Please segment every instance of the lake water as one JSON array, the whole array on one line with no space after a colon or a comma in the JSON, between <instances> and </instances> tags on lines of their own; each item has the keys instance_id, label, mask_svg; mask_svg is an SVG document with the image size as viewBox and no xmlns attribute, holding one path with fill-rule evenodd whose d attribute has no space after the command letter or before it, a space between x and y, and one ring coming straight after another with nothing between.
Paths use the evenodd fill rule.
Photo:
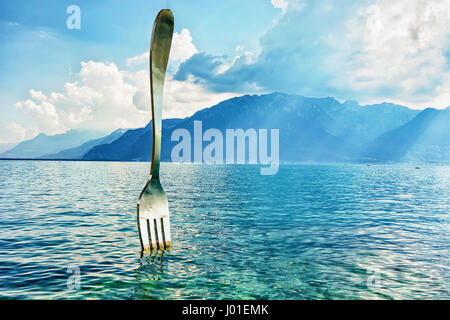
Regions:
<instances>
[{"instance_id":1,"label":"lake water","mask_svg":"<svg viewBox=\"0 0 450 320\"><path fill-rule=\"evenodd\" d=\"M136 202L147 178L150 163L88 162L0 161L0 298L39 299L61 298L101 299L360 299L450 299L450 277L450 222L450 167L424 166L420 171L409 165L282 165L276 176L261 176L259 165L204 165L163 163L161 173L171 212L173 246L171 250L142 257L136 223ZM79 287L67 280L78 267L80 272Z\"/></svg>"}]
</instances>

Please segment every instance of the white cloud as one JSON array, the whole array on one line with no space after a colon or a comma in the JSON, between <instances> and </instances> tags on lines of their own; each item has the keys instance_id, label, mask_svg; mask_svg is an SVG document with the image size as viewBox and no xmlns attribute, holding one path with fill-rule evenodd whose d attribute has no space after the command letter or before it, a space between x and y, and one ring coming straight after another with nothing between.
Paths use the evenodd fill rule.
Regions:
<instances>
[{"instance_id":1,"label":"white cloud","mask_svg":"<svg viewBox=\"0 0 450 320\"><path fill-rule=\"evenodd\" d=\"M299 0L271 0L271 4L272 4L274 8L281 9L282 11L282 15L287 14L285 13L289 10L290 11L294 10L298 11L303 9L305 7L305 3L303 1ZM329 6L329 5L327 7L323 7L326 11Z\"/></svg>"},{"instance_id":2,"label":"white cloud","mask_svg":"<svg viewBox=\"0 0 450 320\"><path fill-rule=\"evenodd\" d=\"M229 90L242 87L242 83L253 82L268 91L276 90L312 96L333 95L342 100L352 99L364 103L375 101L396 101L401 104L417 108L431 107L444 108L450 104L450 22L450 0L388 0L340 1L339 5L330 0L289 0L287 1L272 1L274 6L287 9L273 24L264 36L260 38L261 52L248 67L240 67L234 64L222 72L223 77L215 77L218 82L226 83ZM276 64L277 71L272 70Z\"/></svg>"},{"instance_id":3,"label":"white cloud","mask_svg":"<svg viewBox=\"0 0 450 320\"><path fill-rule=\"evenodd\" d=\"M256 58L254 52L246 51L241 54L242 55L237 55L232 58L231 60L223 59L223 63L218 66L215 70L216 74L222 74L229 70L230 68L234 66L238 66L244 64L250 64L256 61ZM240 50L241 51L243 50L243 46Z\"/></svg>"},{"instance_id":4,"label":"white cloud","mask_svg":"<svg viewBox=\"0 0 450 320\"><path fill-rule=\"evenodd\" d=\"M14 104L15 108L31 115L35 116L39 122L41 126L47 128L47 132L54 133L60 133L66 131L66 127L59 122L59 116L56 112L56 108L53 104L46 101L46 97L44 100L37 103L29 99L23 101L19 101ZM30 89L30 94L31 92L35 93L36 92Z\"/></svg>"},{"instance_id":5,"label":"white cloud","mask_svg":"<svg viewBox=\"0 0 450 320\"><path fill-rule=\"evenodd\" d=\"M216 104L224 100L239 95L236 93L214 93L209 91L201 84L196 82L192 77L184 81L178 81L173 79L173 75L177 70L179 65L191 57L198 52L192 41L192 37L188 29L182 29L180 33L174 33L172 43L167 74L165 80L163 118L183 118L191 115L197 111ZM136 89L133 99L134 106L141 110L150 110L149 74L146 68L135 71L129 71L124 73L126 78ZM148 67L147 63L149 56L147 52L126 60L128 67ZM251 53L245 51L244 55L251 57ZM241 45L240 50L244 49Z\"/></svg>"},{"instance_id":6,"label":"white cloud","mask_svg":"<svg viewBox=\"0 0 450 320\"><path fill-rule=\"evenodd\" d=\"M274 7L274 8L278 8L282 10L282 12L286 12L286 11L288 7L288 1L286 0L271 0L271 2Z\"/></svg>"},{"instance_id":7,"label":"white cloud","mask_svg":"<svg viewBox=\"0 0 450 320\"><path fill-rule=\"evenodd\" d=\"M147 51L139 55L133 57L126 60L126 64L128 67L135 66L140 66L146 63L148 63L149 56L149 52Z\"/></svg>"},{"instance_id":8,"label":"white cloud","mask_svg":"<svg viewBox=\"0 0 450 320\"><path fill-rule=\"evenodd\" d=\"M0 143L5 143L16 142L21 141L27 138L26 133L27 135L27 130L22 126L21 125L14 122L10 122L5 126L0 128L1 135L2 139L1 138Z\"/></svg>"},{"instance_id":9,"label":"white cloud","mask_svg":"<svg viewBox=\"0 0 450 320\"><path fill-rule=\"evenodd\" d=\"M183 62L198 52L192 41L192 37L188 29L182 29L180 33L174 33L172 43L170 55L170 59L177 60Z\"/></svg>"},{"instance_id":10,"label":"white cloud","mask_svg":"<svg viewBox=\"0 0 450 320\"><path fill-rule=\"evenodd\" d=\"M26 135L26 129L20 125L14 122L10 122L6 127L7 129L11 131L12 135L13 135L16 137L16 141L19 141L24 139ZM12 140L14 140L13 138Z\"/></svg>"},{"instance_id":11,"label":"white cloud","mask_svg":"<svg viewBox=\"0 0 450 320\"><path fill-rule=\"evenodd\" d=\"M19 101L14 105L17 109L22 110L24 110L28 112L33 113L39 116L46 117L54 118L54 119L58 120L59 117L56 113L54 105L44 101L39 104L37 104L29 99L24 101Z\"/></svg>"},{"instance_id":12,"label":"white cloud","mask_svg":"<svg viewBox=\"0 0 450 320\"><path fill-rule=\"evenodd\" d=\"M368 7L360 10L359 17L349 22L349 26L352 31L346 36L352 51L357 53L348 60L342 83L356 91L366 91L376 93L384 88L393 88L392 98L407 104L419 107L433 106L444 107L450 104L448 98L450 94L450 75L447 57L450 44L450 26L449 21L450 1L442 0L429 1L425 0L400 0L394 1L380 0Z\"/></svg>"},{"instance_id":13,"label":"white cloud","mask_svg":"<svg viewBox=\"0 0 450 320\"><path fill-rule=\"evenodd\" d=\"M47 95L41 91L32 89L29 91L30 99L16 102L15 107L32 118L32 123L36 125L29 130L17 124L10 130L15 130L17 138L29 137L31 133L38 132L49 134L61 133L73 128L83 128L110 131L120 128L132 128L145 126L151 118L149 83L149 73L141 63L148 58L148 52L126 60L129 70L119 70L113 62L81 62L81 71L76 75L77 81L64 83L64 92L52 92ZM197 52L188 29L183 29L179 34L175 32L170 56L171 62L177 63L176 68L168 71L165 85L163 118L186 117L201 109L214 105L223 100L238 95L234 93L213 93L209 91L201 84L197 83L191 78L185 81L175 81L172 75L180 63L188 59Z\"/></svg>"},{"instance_id":14,"label":"white cloud","mask_svg":"<svg viewBox=\"0 0 450 320\"><path fill-rule=\"evenodd\" d=\"M39 132L38 132L37 128L33 127L25 127L15 122L9 122L0 126L0 143L14 143L34 138Z\"/></svg>"},{"instance_id":15,"label":"white cloud","mask_svg":"<svg viewBox=\"0 0 450 320\"><path fill-rule=\"evenodd\" d=\"M81 63L81 70L77 75L80 81L69 82L64 85L65 92L53 92L47 96L42 91L30 90L31 99L16 102L15 107L19 110L33 117L37 128L41 132L48 134L54 134L64 132L72 128L80 127L106 131L111 131L121 126L129 128L144 126L149 120L151 115L150 110L140 110L133 104L133 98L138 89L134 86L125 81L126 73L119 70L114 63L103 63L90 61Z\"/></svg>"},{"instance_id":16,"label":"white cloud","mask_svg":"<svg viewBox=\"0 0 450 320\"><path fill-rule=\"evenodd\" d=\"M183 118L191 115L197 111L216 104L226 99L236 96L236 93L214 93L209 91L201 84L194 81L193 76L184 81L180 81L174 80L172 74L166 74L163 102L164 106L163 111L163 118ZM134 104L138 109L145 110L150 110L149 72L145 70L138 70L140 71L126 73L126 79L136 87L136 92L133 99Z\"/></svg>"},{"instance_id":17,"label":"white cloud","mask_svg":"<svg viewBox=\"0 0 450 320\"><path fill-rule=\"evenodd\" d=\"M173 35L172 42L169 59L171 60L175 60L180 63L185 61L198 52L192 41L192 37L189 30L184 28L180 33L174 33ZM138 66L142 66L148 63L149 56L149 52L148 51L126 60L127 67Z\"/></svg>"},{"instance_id":18,"label":"white cloud","mask_svg":"<svg viewBox=\"0 0 450 320\"><path fill-rule=\"evenodd\" d=\"M136 88L136 91L133 97L133 103L137 109L142 110L148 110L150 105L150 97L149 72L146 70L139 70L134 72L124 72L125 76L128 82Z\"/></svg>"},{"instance_id":19,"label":"white cloud","mask_svg":"<svg viewBox=\"0 0 450 320\"><path fill-rule=\"evenodd\" d=\"M218 74L222 74L229 70L234 64L235 66L236 61L240 58L240 56L236 56L229 62L227 62L223 63L217 67L216 73Z\"/></svg>"},{"instance_id":20,"label":"white cloud","mask_svg":"<svg viewBox=\"0 0 450 320\"><path fill-rule=\"evenodd\" d=\"M166 79L164 95L164 105L163 118L183 118L191 115L204 108L212 106L224 100L237 96L238 94L229 92L221 93L213 93L208 90L202 85L195 82L192 76L185 81L178 81L173 79L170 74Z\"/></svg>"}]
</instances>

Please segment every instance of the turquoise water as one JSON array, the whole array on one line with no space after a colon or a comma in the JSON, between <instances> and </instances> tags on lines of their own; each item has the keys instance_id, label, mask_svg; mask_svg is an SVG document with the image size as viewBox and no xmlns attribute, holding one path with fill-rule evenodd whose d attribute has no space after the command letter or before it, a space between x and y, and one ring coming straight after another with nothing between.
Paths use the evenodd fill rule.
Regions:
<instances>
[{"instance_id":1,"label":"turquoise water","mask_svg":"<svg viewBox=\"0 0 450 320\"><path fill-rule=\"evenodd\" d=\"M136 202L149 170L149 163L9 161L0 161L0 298L39 299L61 298L98 299L405 299L450 299L449 245L450 167L426 166L419 170L407 165L283 165L276 176L260 176L259 166L241 165L182 165L163 163L161 179L167 193L171 212L173 246L171 250L142 257L136 225ZM79 287L68 285L68 266L80 269Z\"/></svg>"}]
</instances>

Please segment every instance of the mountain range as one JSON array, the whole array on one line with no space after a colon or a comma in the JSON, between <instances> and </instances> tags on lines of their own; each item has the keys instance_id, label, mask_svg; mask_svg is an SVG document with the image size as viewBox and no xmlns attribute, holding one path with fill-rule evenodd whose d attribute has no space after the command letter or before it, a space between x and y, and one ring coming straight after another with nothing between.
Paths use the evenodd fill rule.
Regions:
<instances>
[{"instance_id":1,"label":"mountain range","mask_svg":"<svg viewBox=\"0 0 450 320\"><path fill-rule=\"evenodd\" d=\"M38 158L45 159L80 159L94 147L98 145L108 144L114 141L122 136L127 130L125 129L118 129L106 136L96 139L90 140L78 146L73 148L65 149L57 153L43 155Z\"/></svg>"},{"instance_id":2,"label":"mountain range","mask_svg":"<svg viewBox=\"0 0 450 320\"><path fill-rule=\"evenodd\" d=\"M132 129L125 132L121 137L109 144L101 144L94 147L81 158L84 160L98 160L121 161L150 161L152 154L152 138L153 134L152 127L152 122L150 121L145 128ZM164 119L162 127L164 128L163 135L171 128L182 122L182 119Z\"/></svg>"},{"instance_id":3,"label":"mountain range","mask_svg":"<svg viewBox=\"0 0 450 320\"><path fill-rule=\"evenodd\" d=\"M64 134L48 135L42 133L37 135L34 139L24 141L18 144L11 149L0 154L0 158L39 158L45 155L50 154L57 153L65 149L76 147L93 139L97 139L105 135L105 133L100 131L84 130L74 129L76 130L70 130Z\"/></svg>"},{"instance_id":4,"label":"mountain range","mask_svg":"<svg viewBox=\"0 0 450 320\"><path fill-rule=\"evenodd\" d=\"M225 129L279 129L280 162L386 162L413 161L443 163L450 163L450 108L439 110L429 108L424 110L415 110L399 105L388 103L361 105L354 101L340 102L332 97L314 98L278 93L262 95L246 95L226 100L214 106L199 111L190 117L182 119L163 119L161 160L171 161L171 150L180 141L171 141L172 132L177 129L186 129L194 138L194 121L201 121L203 132L211 128L219 129L225 137ZM121 161L150 161L152 149L152 126L150 122L146 127L128 130L120 129L106 136L87 139L77 144L74 140L72 130L67 133L69 143L54 144L53 140L61 142L63 137L39 135L34 139L22 142L7 152L0 154L0 158L20 157L54 159L108 160ZM203 147L209 143L203 143Z\"/></svg>"},{"instance_id":5,"label":"mountain range","mask_svg":"<svg viewBox=\"0 0 450 320\"><path fill-rule=\"evenodd\" d=\"M0 153L2 153L13 148L14 146L18 144L19 143L0 143Z\"/></svg>"}]
</instances>

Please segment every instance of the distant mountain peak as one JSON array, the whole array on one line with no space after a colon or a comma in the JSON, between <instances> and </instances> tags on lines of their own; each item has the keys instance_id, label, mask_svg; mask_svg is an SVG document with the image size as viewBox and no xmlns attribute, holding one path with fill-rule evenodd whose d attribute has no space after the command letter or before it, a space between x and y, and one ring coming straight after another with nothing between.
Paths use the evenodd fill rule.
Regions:
<instances>
[{"instance_id":1,"label":"distant mountain peak","mask_svg":"<svg viewBox=\"0 0 450 320\"><path fill-rule=\"evenodd\" d=\"M228 99L210 107L198 111L191 116L183 119L163 119L162 144L161 161L170 161L172 148L178 141L171 141L172 132L177 129L185 129L193 136L194 121L202 121L203 132L211 127L217 129L225 134L226 129L279 129L279 139L280 160L293 162L304 161L370 161L398 161L405 159L432 159L450 160L450 107L444 110L429 108L422 110L414 110L400 105L387 102L369 105L361 105L356 101L351 100L342 102L331 96L323 97L307 97L279 92L263 94L248 94ZM23 142L3 153L0 157L34 158L41 157L68 159L134 161L150 161L153 130L151 120L144 128L130 129L118 129L106 136L85 130L75 129L62 134L50 136L41 134L31 140Z\"/></svg>"},{"instance_id":2,"label":"distant mountain peak","mask_svg":"<svg viewBox=\"0 0 450 320\"><path fill-rule=\"evenodd\" d=\"M354 107L358 107L361 105L355 100L346 100L348 101L344 101L343 104L343 105L348 106Z\"/></svg>"},{"instance_id":3,"label":"distant mountain peak","mask_svg":"<svg viewBox=\"0 0 450 320\"><path fill-rule=\"evenodd\" d=\"M76 147L90 140L98 138L104 135L103 132L91 130L76 129L74 130L70 130L65 133L51 135L47 135L43 133L38 134L35 138L21 142L11 149L1 154L0 157L5 158L37 158L47 154L57 153L64 149Z\"/></svg>"},{"instance_id":4,"label":"distant mountain peak","mask_svg":"<svg viewBox=\"0 0 450 320\"><path fill-rule=\"evenodd\" d=\"M162 149L161 160L170 162L171 150L177 142L171 141L171 134L173 130L180 129L188 130L193 137L193 121L202 121L203 132L209 128L216 128L224 133L226 129L271 128L279 129L280 135L280 160L285 161L356 161L359 148L386 131L391 130L403 125L416 116L419 111L409 109L405 107L399 108L389 104L364 107L352 101L342 103L332 96L324 97L305 97L300 95L277 92L263 94L248 94L228 99L210 107L198 111L190 117L183 119L164 119L162 138ZM84 160L109 160L150 161L152 136L151 121L145 128L129 130L122 135L118 140L106 145L98 145L85 154Z\"/></svg>"}]
</instances>

